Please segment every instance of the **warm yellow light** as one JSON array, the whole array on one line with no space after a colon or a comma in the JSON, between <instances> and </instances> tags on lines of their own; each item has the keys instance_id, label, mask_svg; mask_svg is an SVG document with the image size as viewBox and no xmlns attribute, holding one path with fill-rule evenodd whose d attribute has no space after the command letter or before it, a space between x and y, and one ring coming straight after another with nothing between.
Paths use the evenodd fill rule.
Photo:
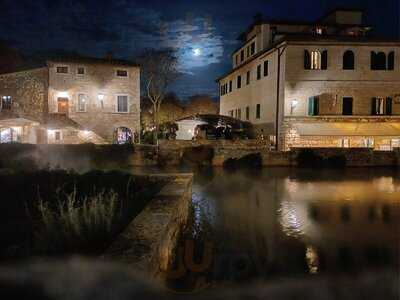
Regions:
<instances>
[{"instance_id":1,"label":"warm yellow light","mask_svg":"<svg viewBox=\"0 0 400 300\"><path fill-rule=\"evenodd\" d=\"M61 98L69 98L69 96L68 92L64 91L60 92L58 92L58 97Z\"/></svg>"}]
</instances>

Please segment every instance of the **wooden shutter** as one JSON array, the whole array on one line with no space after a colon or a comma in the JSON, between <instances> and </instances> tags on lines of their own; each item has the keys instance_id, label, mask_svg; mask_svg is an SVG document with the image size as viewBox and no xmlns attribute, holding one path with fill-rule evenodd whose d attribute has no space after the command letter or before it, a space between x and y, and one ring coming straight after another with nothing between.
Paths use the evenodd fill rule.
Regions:
<instances>
[{"instance_id":1,"label":"wooden shutter","mask_svg":"<svg viewBox=\"0 0 400 300\"><path fill-rule=\"evenodd\" d=\"M305 50L304 53L304 69L309 70L311 69L311 61L310 52L307 50Z\"/></svg>"},{"instance_id":2,"label":"wooden shutter","mask_svg":"<svg viewBox=\"0 0 400 300\"><path fill-rule=\"evenodd\" d=\"M314 97L310 97L308 103L308 114L309 116L313 116L314 114Z\"/></svg>"},{"instance_id":3,"label":"wooden shutter","mask_svg":"<svg viewBox=\"0 0 400 300\"><path fill-rule=\"evenodd\" d=\"M388 70L394 70L395 60L395 55L394 51L393 51L389 53L388 56Z\"/></svg>"},{"instance_id":4,"label":"wooden shutter","mask_svg":"<svg viewBox=\"0 0 400 300\"><path fill-rule=\"evenodd\" d=\"M322 53L321 64L321 68L322 70L326 70L328 65L328 51L326 50L325 49Z\"/></svg>"},{"instance_id":5,"label":"wooden shutter","mask_svg":"<svg viewBox=\"0 0 400 300\"><path fill-rule=\"evenodd\" d=\"M390 97L386 98L386 115L392 115L392 99L393 98Z\"/></svg>"},{"instance_id":6,"label":"wooden shutter","mask_svg":"<svg viewBox=\"0 0 400 300\"><path fill-rule=\"evenodd\" d=\"M375 96L373 99L372 97L371 108L371 115L375 115L377 114L376 109L377 99Z\"/></svg>"}]
</instances>

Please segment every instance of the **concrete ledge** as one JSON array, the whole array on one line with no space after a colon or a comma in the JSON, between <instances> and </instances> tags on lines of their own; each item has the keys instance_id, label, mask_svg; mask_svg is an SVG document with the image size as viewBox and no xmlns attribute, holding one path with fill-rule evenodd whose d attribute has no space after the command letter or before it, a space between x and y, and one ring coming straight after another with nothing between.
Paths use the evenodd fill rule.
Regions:
<instances>
[{"instance_id":1,"label":"concrete ledge","mask_svg":"<svg viewBox=\"0 0 400 300\"><path fill-rule=\"evenodd\" d=\"M151 278L160 279L164 271L168 269L173 259L175 249L177 245L180 234L187 224L189 219L191 203L193 174L169 174L167 175L152 175L152 177L171 178L171 180L147 206L115 240L103 256L104 259L116 261L123 264L128 267L145 273Z\"/></svg>"}]
</instances>

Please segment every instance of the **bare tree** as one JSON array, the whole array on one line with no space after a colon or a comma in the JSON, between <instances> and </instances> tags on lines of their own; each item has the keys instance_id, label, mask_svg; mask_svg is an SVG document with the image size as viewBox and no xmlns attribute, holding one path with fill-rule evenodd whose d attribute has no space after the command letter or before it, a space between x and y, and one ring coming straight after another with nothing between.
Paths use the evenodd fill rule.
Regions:
<instances>
[{"instance_id":1,"label":"bare tree","mask_svg":"<svg viewBox=\"0 0 400 300\"><path fill-rule=\"evenodd\" d=\"M143 88L146 93L146 97L150 100L153 106L153 114L155 129L154 139L155 143L158 143L158 136L160 120L160 111L163 100L169 86L172 82L176 80L178 73L177 64L178 66L178 60L174 50L162 50L146 49L139 59L139 63L141 68L141 75Z\"/></svg>"}]
</instances>

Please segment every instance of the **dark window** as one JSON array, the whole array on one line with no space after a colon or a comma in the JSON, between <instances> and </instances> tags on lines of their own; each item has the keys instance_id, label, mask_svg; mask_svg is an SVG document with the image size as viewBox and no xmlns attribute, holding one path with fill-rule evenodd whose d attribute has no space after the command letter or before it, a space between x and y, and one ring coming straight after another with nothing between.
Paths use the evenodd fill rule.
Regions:
<instances>
[{"instance_id":1,"label":"dark window","mask_svg":"<svg viewBox=\"0 0 400 300\"><path fill-rule=\"evenodd\" d=\"M68 72L68 67L66 66L60 66L56 68L56 72L62 74L67 74Z\"/></svg>"},{"instance_id":2,"label":"dark window","mask_svg":"<svg viewBox=\"0 0 400 300\"><path fill-rule=\"evenodd\" d=\"M269 72L269 61L267 60L268 61L264 61L264 76L268 76Z\"/></svg>"},{"instance_id":3,"label":"dark window","mask_svg":"<svg viewBox=\"0 0 400 300\"><path fill-rule=\"evenodd\" d=\"M389 98L374 98L372 99L371 114L374 115L392 115L392 98L388 97Z\"/></svg>"},{"instance_id":4,"label":"dark window","mask_svg":"<svg viewBox=\"0 0 400 300\"><path fill-rule=\"evenodd\" d=\"M224 94L224 87L222 84L220 87L220 95L223 96Z\"/></svg>"},{"instance_id":5,"label":"dark window","mask_svg":"<svg viewBox=\"0 0 400 300\"><path fill-rule=\"evenodd\" d=\"M250 106L246 107L246 120L249 120L250 118L250 107L248 107Z\"/></svg>"},{"instance_id":6,"label":"dark window","mask_svg":"<svg viewBox=\"0 0 400 300\"><path fill-rule=\"evenodd\" d=\"M4 110L11 110L12 106L12 97L10 96L2 96L1 101L1 109Z\"/></svg>"},{"instance_id":7,"label":"dark window","mask_svg":"<svg viewBox=\"0 0 400 300\"><path fill-rule=\"evenodd\" d=\"M126 70L117 70L117 76L120 77L128 77L128 71Z\"/></svg>"},{"instance_id":8,"label":"dark window","mask_svg":"<svg viewBox=\"0 0 400 300\"><path fill-rule=\"evenodd\" d=\"M250 46L247 46L247 58L251 57L250 56Z\"/></svg>"},{"instance_id":9,"label":"dark window","mask_svg":"<svg viewBox=\"0 0 400 300\"><path fill-rule=\"evenodd\" d=\"M328 66L328 51L326 50L324 50L321 55L322 56L321 59L321 68L322 70L326 70Z\"/></svg>"},{"instance_id":10,"label":"dark window","mask_svg":"<svg viewBox=\"0 0 400 300\"><path fill-rule=\"evenodd\" d=\"M352 115L353 113L353 98L349 97L344 97L343 100L343 115Z\"/></svg>"},{"instance_id":11,"label":"dark window","mask_svg":"<svg viewBox=\"0 0 400 300\"><path fill-rule=\"evenodd\" d=\"M341 207L340 212L342 222L349 222L351 219L351 210L350 206L346 205L345 205Z\"/></svg>"},{"instance_id":12,"label":"dark window","mask_svg":"<svg viewBox=\"0 0 400 300\"><path fill-rule=\"evenodd\" d=\"M241 60L242 63L244 60L244 50L242 50L240 54Z\"/></svg>"},{"instance_id":13,"label":"dark window","mask_svg":"<svg viewBox=\"0 0 400 300\"><path fill-rule=\"evenodd\" d=\"M371 70L386 70L386 54L383 52L375 53L377 52L372 51L371 54Z\"/></svg>"},{"instance_id":14,"label":"dark window","mask_svg":"<svg viewBox=\"0 0 400 300\"><path fill-rule=\"evenodd\" d=\"M77 70L77 74L80 75L84 75L85 73L85 68L83 67L78 67Z\"/></svg>"},{"instance_id":15,"label":"dark window","mask_svg":"<svg viewBox=\"0 0 400 300\"><path fill-rule=\"evenodd\" d=\"M262 66L260 65L258 65L257 68L257 80L260 80L261 78L261 70Z\"/></svg>"},{"instance_id":16,"label":"dark window","mask_svg":"<svg viewBox=\"0 0 400 300\"><path fill-rule=\"evenodd\" d=\"M384 222L385 223L390 223L391 221L391 210L389 206L388 205L384 205L382 208L382 219Z\"/></svg>"},{"instance_id":17,"label":"dark window","mask_svg":"<svg viewBox=\"0 0 400 300\"><path fill-rule=\"evenodd\" d=\"M255 53L255 43L254 41L251 45L251 55L254 55Z\"/></svg>"},{"instance_id":18,"label":"dark window","mask_svg":"<svg viewBox=\"0 0 400 300\"><path fill-rule=\"evenodd\" d=\"M317 97L310 97L309 100L308 111L308 115L311 116L315 116L319 115L319 98Z\"/></svg>"},{"instance_id":19,"label":"dark window","mask_svg":"<svg viewBox=\"0 0 400 300\"><path fill-rule=\"evenodd\" d=\"M237 79L237 88L240 89L241 87L241 76L238 76Z\"/></svg>"},{"instance_id":20,"label":"dark window","mask_svg":"<svg viewBox=\"0 0 400 300\"><path fill-rule=\"evenodd\" d=\"M232 80L230 80L229 85L229 92L232 92Z\"/></svg>"},{"instance_id":21,"label":"dark window","mask_svg":"<svg viewBox=\"0 0 400 300\"><path fill-rule=\"evenodd\" d=\"M308 50L304 50L304 69L309 70L311 69L311 59L310 52Z\"/></svg>"},{"instance_id":22,"label":"dark window","mask_svg":"<svg viewBox=\"0 0 400 300\"><path fill-rule=\"evenodd\" d=\"M257 104L256 109L256 119L260 119L261 117L261 105L259 104Z\"/></svg>"},{"instance_id":23,"label":"dark window","mask_svg":"<svg viewBox=\"0 0 400 300\"><path fill-rule=\"evenodd\" d=\"M355 60L355 59L353 51L349 50L345 52L343 56L343 69L346 70L354 70Z\"/></svg>"},{"instance_id":24,"label":"dark window","mask_svg":"<svg viewBox=\"0 0 400 300\"><path fill-rule=\"evenodd\" d=\"M236 65L238 65L238 55L236 55L235 58Z\"/></svg>"},{"instance_id":25,"label":"dark window","mask_svg":"<svg viewBox=\"0 0 400 300\"><path fill-rule=\"evenodd\" d=\"M395 52L393 51L388 54L388 70L394 70L395 62Z\"/></svg>"},{"instance_id":26,"label":"dark window","mask_svg":"<svg viewBox=\"0 0 400 300\"><path fill-rule=\"evenodd\" d=\"M240 119L241 119L241 109L238 109L237 112L237 118Z\"/></svg>"},{"instance_id":27,"label":"dark window","mask_svg":"<svg viewBox=\"0 0 400 300\"><path fill-rule=\"evenodd\" d=\"M249 85L250 83L250 73L251 75L250 71L248 71L246 77L246 84Z\"/></svg>"},{"instance_id":28,"label":"dark window","mask_svg":"<svg viewBox=\"0 0 400 300\"><path fill-rule=\"evenodd\" d=\"M117 111L120 112L128 112L128 96L126 96L120 95L122 96L117 96Z\"/></svg>"}]
</instances>

